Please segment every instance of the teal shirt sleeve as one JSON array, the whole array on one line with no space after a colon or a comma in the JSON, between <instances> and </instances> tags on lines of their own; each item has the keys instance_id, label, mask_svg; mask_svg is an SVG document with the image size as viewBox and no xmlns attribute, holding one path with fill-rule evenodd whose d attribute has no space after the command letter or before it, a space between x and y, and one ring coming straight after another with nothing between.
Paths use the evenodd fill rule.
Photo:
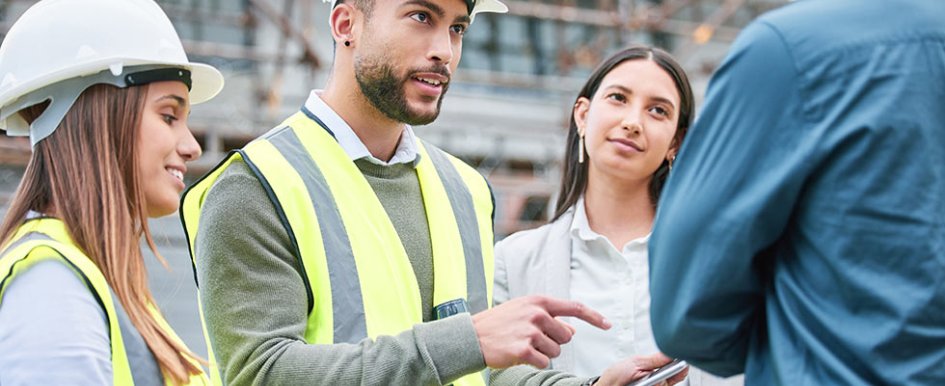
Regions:
<instances>
[{"instance_id":1,"label":"teal shirt sleeve","mask_svg":"<svg viewBox=\"0 0 945 386\"><path fill-rule=\"evenodd\" d=\"M765 251L781 234L803 182L811 147L802 144L806 139L796 121L801 115L798 93L795 88L798 76L789 51L777 32L764 23L754 23L741 34L711 81L702 113L688 134L661 199L649 247L652 301L651 318L655 338L660 349L669 356L686 358L691 364L725 377L743 372L754 324L763 323L764 286L760 278L768 268L769 258Z\"/></svg>"}]
</instances>

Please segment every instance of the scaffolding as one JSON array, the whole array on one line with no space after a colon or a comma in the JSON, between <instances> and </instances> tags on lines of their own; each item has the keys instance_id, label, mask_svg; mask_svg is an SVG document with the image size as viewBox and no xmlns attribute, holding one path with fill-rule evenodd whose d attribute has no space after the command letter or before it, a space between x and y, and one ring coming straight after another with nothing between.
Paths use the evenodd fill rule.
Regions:
<instances>
[{"instance_id":1,"label":"scaffolding","mask_svg":"<svg viewBox=\"0 0 945 386\"><path fill-rule=\"evenodd\" d=\"M790 0L507 0L510 12L504 15L481 14L464 39L464 54L439 119L430 126L417 128L419 135L475 165L492 181L501 202L503 197L513 201L499 204L507 208L536 207L537 200L551 201L562 156L570 106L586 75L611 52L630 43L644 43L662 47L678 58L689 74L697 95L701 96L708 78L740 30L760 14L784 4ZM310 89L326 82L334 46L328 30L329 5L320 0L157 0L174 23L192 60L207 62L223 70L228 85L217 99L196 107L189 123L204 148L204 157L189 169L200 174L217 163L226 151L239 147L273 126L303 103ZM4 137L0 141L0 164L24 165L29 155L28 140ZM36 0L0 0L0 40L4 37L14 19ZM500 225L499 234L504 234L545 218L515 208L507 225Z\"/></svg>"}]
</instances>

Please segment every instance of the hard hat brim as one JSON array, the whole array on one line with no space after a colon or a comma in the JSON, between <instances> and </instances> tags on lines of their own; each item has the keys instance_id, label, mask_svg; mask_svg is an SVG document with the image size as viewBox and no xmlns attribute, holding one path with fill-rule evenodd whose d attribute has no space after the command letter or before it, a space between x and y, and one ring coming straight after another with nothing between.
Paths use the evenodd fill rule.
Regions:
<instances>
[{"instance_id":1,"label":"hard hat brim","mask_svg":"<svg viewBox=\"0 0 945 386\"><path fill-rule=\"evenodd\" d=\"M193 81L190 93L190 104L199 104L208 101L217 95L222 89L224 85L224 78L221 72L212 66L200 63L190 63L186 66L191 72L191 77Z\"/></svg>"},{"instance_id":2,"label":"hard hat brim","mask_svg":"<svg viewBox=\"0 0 945 386\"><path fill-rule=\"evenodd\" d=\"M190 104L198 104L210 100L222 90L224 83L224 78L221 72L208 64L190 62L184 63L159 63L152 61L128 59L116 61L113 57L105 60L87 63L56 74L51 74L20 85L0 93L0 106L4 106L15 101L18 97L50 84L72 78L90 75L99 72L104 68L108 68L110 64L119 63L125 67L139 65L164 65L171 67L184 68L190 70L193 83L190 93Z\"/></svg>"},{"instance_id":3,"label":"hard hat brim","mask_svg":"<svg viewBox=\"0 0 945 386\"><path fill-rule=\"evenodd\" d=\"M505 13L509 11L507 5L497 0L480 0L476 3L473 11L476 13L488 12L491 13Z\"/></svg>"}]
</instances>

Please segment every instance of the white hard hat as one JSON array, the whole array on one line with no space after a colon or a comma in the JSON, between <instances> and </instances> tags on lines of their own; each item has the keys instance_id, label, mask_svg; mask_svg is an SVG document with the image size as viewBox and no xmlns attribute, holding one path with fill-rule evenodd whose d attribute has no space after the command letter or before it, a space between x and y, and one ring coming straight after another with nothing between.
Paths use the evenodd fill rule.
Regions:
<instances>
[{"instance_id":1,"label":"white hard hat","mask_svg":"<svg viewBox=\"0 0 945 386\"><path fill-rule=\"evenodd\" d=\"M499 0L463 0L472 4L472 9L470 13L470 18L474 19L476 14L483 12L504 13L508 11L508 7ZM330 2L333 9L338 2L338 0L322 0L327 3Z\"/></svg>"},{"instance_id":2,"label":"white hard hat","mask_svg":"<svg viewBox=\"0 0 945 386\"><path fill-rule=\"evenodd\" d=\"M106 83L122 87L162 80L180 79L190 86L190 103L195 104L208 101L223 88L223 75L214 67L189 61L174 27L162 9L152 0L42 0L28 9L12 26L0 46L0 128L10 135L30 135L33 145L53 132L80 93L93 84ZM48 100L50 104L39 118L30 126L16 113L24 108ZM150 70L149 76L132 77ZM170 72L162 70L177 69L182 71Z\"/></svg>"}]
</instances>

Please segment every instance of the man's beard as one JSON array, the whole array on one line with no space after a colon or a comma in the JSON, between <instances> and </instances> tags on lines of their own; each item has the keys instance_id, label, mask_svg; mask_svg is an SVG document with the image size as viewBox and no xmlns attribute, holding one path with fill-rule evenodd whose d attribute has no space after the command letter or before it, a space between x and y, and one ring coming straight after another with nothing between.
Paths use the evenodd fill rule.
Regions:
<instances>
[{"instance_id":1,"label":"man's beard","mask_svg":"<svg viewBox=\"0 0 945 386\"><path fill-rule=\"evenodd\" d=\"M389 118L398 122L402 122L413 126L429 124L437 118L443 98L448 88L448 83L442 83L442 91L438 97L435 110L431 113L424 113L411 110L407 103L405 92L405 84L412 79L412 74L425 72L440 74L449 78L449 69L445 66L435 66L428 69L408 71L401 79L397 77L392 66L384 55L379 55L374 58L362 57L355 60L355 77L362 92L376 109Z\"/></svg>"}]
</instances>

